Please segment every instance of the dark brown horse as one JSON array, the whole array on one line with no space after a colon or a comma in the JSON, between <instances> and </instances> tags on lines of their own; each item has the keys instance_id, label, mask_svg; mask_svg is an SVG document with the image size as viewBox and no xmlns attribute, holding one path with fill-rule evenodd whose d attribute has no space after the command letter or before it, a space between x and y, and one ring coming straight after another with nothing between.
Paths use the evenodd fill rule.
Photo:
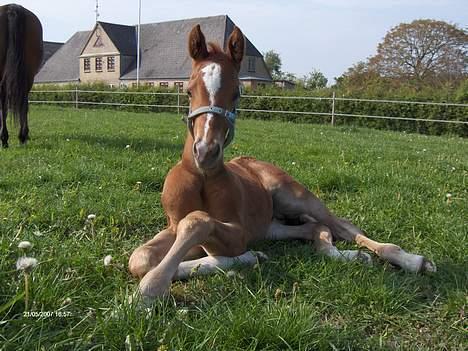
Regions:
<instances>
[{"instance_id":1,"label":"dark brown horse","mask_svg":"<svg viewBox=\"0 0 468 351\"><path fill-rule=\"evenodd\" d=\"M20 122L19 140L23 144L27 141L29 131L27 118L28 108L28 95L34 82L34 78L40 67L43 53L42 27L38 18L30 11L16 4L0 6L0 137L3 147L8 147L7 112L11 111L16 121Z\"/></svg>"}]
</instances>

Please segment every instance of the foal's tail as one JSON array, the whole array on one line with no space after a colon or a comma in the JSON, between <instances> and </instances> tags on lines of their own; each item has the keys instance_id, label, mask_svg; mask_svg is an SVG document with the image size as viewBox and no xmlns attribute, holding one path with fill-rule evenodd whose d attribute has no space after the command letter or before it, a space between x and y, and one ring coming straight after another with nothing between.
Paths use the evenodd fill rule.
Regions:
<instances>
[{"instance_id":1,"label":"foal's tail","mask_svg":"<svg viewBox=\"0 0 468 351\"><path fill-rule=\"evenodd\" d=\"M6 59L3 76L0 83L6 93L6 102L8 108L12 113L16 122L22 116L21 109L27 108L28 95L27 82L28 76L24 64L24 60L25 22L25 13L23 7L16 5L9 5L7 10L8 26L8 35L6 55Z\"/></svg>"}]
</instances>

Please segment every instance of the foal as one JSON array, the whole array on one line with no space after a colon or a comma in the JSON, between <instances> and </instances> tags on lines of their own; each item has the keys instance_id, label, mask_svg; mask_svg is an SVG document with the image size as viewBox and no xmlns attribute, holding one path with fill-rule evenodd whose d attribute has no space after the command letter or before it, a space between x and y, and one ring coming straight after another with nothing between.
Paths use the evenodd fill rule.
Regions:
<instances>
[{"instance_id":1,"label":"foal","mask_svg":"<svg viewBox=\"0 0 468 351\"><path fill-rule=\"evenodd\" d=\"M168 221L168 226L149 241L135 250L129 259L129 270L135 276L141 278L139 289L144 299L168 294L172 280L188 278L193 272L207 274L240 263L252 265L266 256L259 252L248 251L248 245L255 241L265 239L273 240L302 239L310 240L319 253L341 260L362 259L371 262L370 255L358 250L339 251L333 244L333 240L353 241L377 254L380 258L411 272L436 271L435 265L421 256L406 252L396 245L379 243L366 237L361 230L346 220L338 218L327 209L318 198L282 170L271 164L248 157L237 158L225 164L223 160L223 150L233 138L237 104L240 97L238 75L244 52L244 38L237 26L229 37L226 53L212 43L207 44L198 24L189 35L189 52L193 61L192 72L188 86L191 111L187 119L188 131L182 158L170 171L166 178L162 195L162 202ZM286 225L291 219L301 224L294 226Z\"/></svg>"}]
</instances>

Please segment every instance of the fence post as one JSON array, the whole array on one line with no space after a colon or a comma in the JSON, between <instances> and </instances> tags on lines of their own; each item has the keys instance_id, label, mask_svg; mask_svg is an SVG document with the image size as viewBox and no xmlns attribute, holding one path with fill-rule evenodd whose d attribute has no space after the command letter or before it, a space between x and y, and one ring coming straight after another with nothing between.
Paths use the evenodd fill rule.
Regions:
<instances>
[{"instance_id":1,"label":"fence post","mask_svg":"<svg viewBox=\"0 0 468 351\"><path fill-rule=\"evenodd\" d=\"M75 108L78 109L79 101L78 90L78 86L75 86Z\"/></svg>"},{"instance_id":2,"label":"fence post","mask_svg":"<svg viewBox=\"0 0 468 351\"><path fill-rule=\"evenodd\" d=\"M180 85L177 85L177 113L179 116L180 112Z\"/></svg>"},{"instance_id":3,"label":"fence post","mask_svg":"<svg viewBox=\"0 0 468 351\"><path fill-rule=\"evenodd\" d=\"M334 126L335 122L335 91L333 91L332 98L332 103L331 120L331 125Z\"/></svg>"}]
</instances>

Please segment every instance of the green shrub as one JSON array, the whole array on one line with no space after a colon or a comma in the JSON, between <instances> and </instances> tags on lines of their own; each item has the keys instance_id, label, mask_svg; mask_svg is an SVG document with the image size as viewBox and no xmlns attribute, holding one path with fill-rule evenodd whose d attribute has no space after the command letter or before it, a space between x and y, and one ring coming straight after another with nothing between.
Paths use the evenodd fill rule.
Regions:
<instances>
[{"instance_id":1,"label":"green shrub","mask_svg":"<svg viewBox=\"0 0 468 351\"><path fill-rule=\"evenodd\" d=\"M468 100L468 79L455 89L436 90L428 88L418 91L408 87L388 91L387 96L382 96L382 89L351 94L343 89L336 90L335 112L337 115L335 119L337 125L352 125L428 134L453 134L468 137L468 125L460 124L420 121L413 121L343 116L338 114L381 116L435 120L468 121L467 106L430 105L348 100L342 98L379 99L432 102L452 102L466 104ZM307 123L331 123L332 87L312 91L303 89L284 90L271 86L253 91L246 90L240 104L241 118L272 120L278 120ZM186 108L177 109L177 103L182 106L188 106L188 98L183 94L178 97L177 94L167 95L156 93L173 93L177 91L144 86L137 88L111 88L104 84L80 84L79 88L79 108L89 107L146 112L178 112L182 115L188 113ZM76 92L74 85L58 86L36 86L29 99L36 101L53 101L62 106L75 106ZM250 111L244 110L315 112L315 115ZM53 93L40 93L41 90L58 91ZM315 99L291 98L292 97L315 97ZM166 107L146 106L148 105L165 105ZM268 96L279 96L285 98L272 98ZM149 94L131 94L137 92ZM82 104L88 102L97 104ZM131 104L126 106L119 104Z\"/></svg>"}]
</instances>

